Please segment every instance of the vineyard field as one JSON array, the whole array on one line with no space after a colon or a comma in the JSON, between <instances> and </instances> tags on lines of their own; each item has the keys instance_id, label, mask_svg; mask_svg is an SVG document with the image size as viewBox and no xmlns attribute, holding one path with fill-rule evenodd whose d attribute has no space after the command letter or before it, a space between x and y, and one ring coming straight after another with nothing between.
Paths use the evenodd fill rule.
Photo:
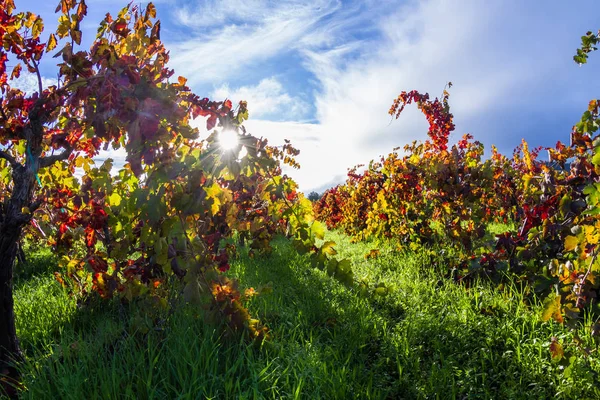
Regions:
<instances>
[{"instance_id":1,"label":"vineyard field","mask_svg":"<svg viewBox=\"0 0 600 400\"><path fill-rule=\"evenodd\" d=\"M258 347L235 338L223 338L218 329L206 325L191 307L179 308L149 332L139 320L144 313L144 303L124 307L115 301L109 306L99 299L89 302L83 311L65 294L52 275L54 261L48 251L37 252L16 282L16 305L19 337L30 358L23 369L25 398L115 398L121 396L133 398L229 398L431 398L443 393L446 398L594 398L600 395L596 383L600 365L579 359L568 369L551 359L549 338L556 337L562 344L573 340L573 332L560 324L540 321L541 304L529 303L519 287L506 287L502 292L485 282L477 282L468 290L440 277L430 268L436 257L422 252L396 253L391 246L380 246L380 256L371 260L364 257L374 247L374 243L353 243L340 232L328 232L326 238L337 242L340 253L354 261L355 274L366 281L384 283L390 290L384 297L362 298L320 271L306 268L310 258L298 255L286 238L276 239L273 254L268 258L250 258L244 249L232 263L229 275L237 277L242 288L261 286L267 282L273 291L254 298L248 306L251 312L270 326L270 339ZM593 345L593 337L582 337L586 345Z\"/></svg>"},{"instance_id":2,"label":"vineyard field","mask_svg":"<svg viewBox=\"0 0 600 400\"><path fill-rule=\"evenodd\" d=\"M428 0L393 11L394 1L354 5L373 28L363 29L346 1L311 7L295 2L224 2L180 0L123 4L115 14L113 1L59 0L50 9L33 0L0 0L0 275L0 397L13 399L321 399L600 399L600 99L591 97L598 77L593 68L600 40L600 29L568 38L532 35L527 55L519 53L524 38L478 32L463 25L486 18L454 19L445 15L476 4L447 5ZM490 70L477 64L499 36L514 59L500 75L496 54ZM516 3L497 7L524 19L542 17ZM584 22L563 3L553 22L570 18L573 30ZM434 11L445 16L432 24L440 33L414 30ZM427 65L457 76L457 85L428 70ZM461 48L485 37L485 50ZM452 51L443 42L456 33L458 47ZM478 55L469 62L451 53ZM589 62L580 76L572 71ZM440 96L429 95L435 85Z\"/></svg>"}]
</instances>

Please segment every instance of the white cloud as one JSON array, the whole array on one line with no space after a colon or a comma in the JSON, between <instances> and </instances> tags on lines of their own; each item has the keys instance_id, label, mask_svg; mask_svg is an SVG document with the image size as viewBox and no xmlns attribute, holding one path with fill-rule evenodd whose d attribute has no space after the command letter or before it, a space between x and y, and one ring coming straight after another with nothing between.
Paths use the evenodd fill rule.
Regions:
<instances>
[{"instance_id":1,"label":"white cloud","mask_svg":"<svg viewBox=\"0 0 600 400\"><path fill-rule=\"evenodd\" d=\"M285 139L291 140L292 144L298 145L304 147L318 144L322 139L323 134L322 127L317 124L294 122L278 122L256 119L251 119L245 123L245 127L248 133L258 137L264 137L268 139L271 144L278 145L282 145Z\"/></svg>"},{"instance_id":2,"label":"white cloud","mask_svg":"<svg viewBox=\"0 0 600 400\"><path fill-rule=\"evenodd\" d=\"M281 83L276 78L272 77L261 80L256 86L244 86L234 89L232 89L226 84L214 90L211 97L215 99L223 99L227 98L231 100L236 104L242 100L247 101L251 118L261 118L268 116L275 118L303 118L309 110L309 106L299 98L290 96L284 89Z\"/></svg>"},{"instance_id":3,"label":"white cloud","mask_svg":"<svg viewBox=\"0 0 600 400\"><path fill-rule=\"evenodd\" d=\"M505 65L502 73L497 73L497 63L488 56L495 50L486 49L486 39L479 36L496 14L496 7L471 0L460 4L444 0L434 0L427 2L411 3L392 12L380 13L389 3L357 16L361 3L355 3L343 9L329 3L330 9L296 6L292 13L276 9L266 23L226 26L199 43L195 38L181 44L173 50L176 69L182 67L201 71L202 79L225 79L258 59L271 57L286 46L293 46L303 57L305 67L314 75L321 89L315 95L316 118L319 124L305 124L294 122L272 122L253 119L272 115L295 103L274 78L264 79L256 85L232 89L225 85L214 91L213 98L247 99L252 113L247 125L250 131L277 144L288 138L302 151L298 159L303 168L299 171L289 171L305 191L332 183L332 177L344 177L348 168L387 153L394 147L425 138L426 126L424 118L413 109L408 109L400 120L391 124L387 110L400 91L414 89L439 94L448 80L458 81L462 95L452 99L455 113L466 116L489 106L497 95L510 90L529 75L514 73L515 65ZM223 8L215 21L237 18L244 21L256 21L260 7L253 6L229 12ZM367 19L371 30L376 30L379 37L377 42L371 39L345 37ZM322 16L334 11L341 13L317 24ZM480 60L469 58L469 52L479 53ZM206 62L202 61L205 54L213 54ZM190 17L189 24L197 19Z\"/></svg>"},{"instance_id":4,"label":"white cloud","mask_svg":"<svg viewBox=\"0 0 600 400\"><path fill-rule=\"evenodd\" d=\"M493 136L499 129L479 117L497 118L500 111L526 102L530 107L536 103L533 93L542 94L551 78L556 83L557 69L570 66L573 47L560 38L566 35L565 29L551 29L557 20L574 20L573 16L566 15L558 2L549 5L555 17L542 16L528 5L515 2L465 0L459 4L449 0L433 0L409 3L370 22L379 32L379 41L358 39L326 48L300 47L306 67L313 73L321 88L315 96L316 117L318 124L267 123L253 120L257 132L275 140L289 136L302 152L298 159L303 169L289 172L305 191L331 184L333 177L345 176L347 168L388 153L395 147L426 138L427 123L415 106L407 108L400 120L392 122L387 110L400 91L416 89L434 96L439 95L448 81L454 81L450 99L457 126L453 140L470 131L488 146L506 139ZM566 47L568 54L553 53L529 41L540 32L544 33L543 42ZM306 42L327 44L326 25ZM306 136L317 140L305 140Z\"/></svg>"},{"instance_id":5,"label":"white cloud","mask_svg":"<svg viewBox=\"0 0 600 400\"><path fill-rule=\"evenodd\" d=\"M25 70L22 70L19 78L14 79L9 81L10 86L21 90L27 94L31 94L39 91L38 79L36 75L29 72ZM48 78L42 76L42 87L46 88L53 85L57 85L57 79Z\"/></svg>"}]
</instances>

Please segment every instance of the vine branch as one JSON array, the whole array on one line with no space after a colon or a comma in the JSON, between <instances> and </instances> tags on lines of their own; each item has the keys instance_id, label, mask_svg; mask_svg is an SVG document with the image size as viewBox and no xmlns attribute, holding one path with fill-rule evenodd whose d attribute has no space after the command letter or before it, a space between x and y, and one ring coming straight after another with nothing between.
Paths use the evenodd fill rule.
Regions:
<instances>
[{"instance_id":1,"label":"vine branch","mask_svg":"<svg viewBox=\"0 0 600 400\"><path fill-rule=\"evenodd\" d=\"M10 165L14 168L18 166L19 164L17 160L11 155L2 150L0 150L0 158L7 160Z\"/></svg>"},{"instance_id":2,"label":"vine branch","mask_svg":"<svg viewBox=\"0 0 600 400\"><path fill-rule=\"evenodd\" d=\"M65 149L62 153L40 158L40 168L43 168L51 166L53 164L58 161L62 161L68 159L69 157L72 153L73 149L69 147Z\"/></svg>"}]
</instances>

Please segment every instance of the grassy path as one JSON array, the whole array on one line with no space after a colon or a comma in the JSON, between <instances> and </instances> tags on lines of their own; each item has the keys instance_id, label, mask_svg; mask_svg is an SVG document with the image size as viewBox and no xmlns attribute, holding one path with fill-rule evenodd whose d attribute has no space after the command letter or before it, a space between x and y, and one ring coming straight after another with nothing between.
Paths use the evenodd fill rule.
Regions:
<instances>
[{"instance_id":1,"label":"grassy path","mask_svg":"<svg viewBox=\"0 0 600 400\"><path fill-rule=\"evenodd\" d=\"M516 289L500 292L478 283L468 290L437 278L429 266L431 257L416 253L400 255L383 246L379 258L366 261L364 257L375 245L350 243L343 235L330 232L341 256L353 258L355 275L368 282L383 282L393 290L385 297L364 298L310 267L306 257L299 256L284 238L277 241L272 257L251 259L243 252L233 264L231 274L238 277L243 288L271 283L272 293L253 298L249 304L250 312L271 328L271 339L258 348L233 338L219 337L218 331L204 323L194 307L182 307L150 332L139 328L144 303L126 307L98 302L78 308L53 279L50 253L38 254L17 279L18 330L30 362L24 367L26 389L23 398L158 398L196 399L201 398L329 398L333 399L430 398L600 398L598 357L579 358L569 370L551 360L549 346L552 335L564 343L572 340L572 334L565 327L540 321L539 305L528 305ZM591 338L581 337L591 347Z\"/></svg>"}]
</instances>

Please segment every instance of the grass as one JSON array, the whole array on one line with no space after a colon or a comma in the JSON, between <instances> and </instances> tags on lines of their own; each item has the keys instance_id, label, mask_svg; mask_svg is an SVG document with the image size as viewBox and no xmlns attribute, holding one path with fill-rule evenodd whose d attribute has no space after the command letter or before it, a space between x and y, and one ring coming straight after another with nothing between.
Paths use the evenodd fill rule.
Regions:
<instances>
[{"instance_id":1,"label":"grass","mask_svg":"<svg viewBox=\"0 0 600 400\"><path fill-rule=\"evenodd\" d=\"M549 348L552 336L565 345L575 340L573 332L557 323L540 321L540 305L528 300L516 286L500 291L483 282L477 282L468 289L439 278L430 266L435 260L428 253L398 253L372 243L351 244L346 236L331 231L328 239L336 240L340 256L352 258L356 277L370 283L381 282L392 289L387 296L364 298L311 267L306 257L298 255L284 238L277 240L270 258L249 258L242 249L229 274L237 277L243 288L271 283L272 293L253 298L248 305L252 314L269 326L272 338L260 346L248 344L241 338L223 337L218 328L205 324L195 308L183 305L148 332L139 326L142 303L128 306L97 301L79 307L52 278L55 262L49 252L38 253L21 271L15 282L18 332L28 359L23 367L24 387L23 398L103 398L162 398L185 399L212 398L328 398L332 399L439 398L600 398L600 389L597 384L600 365L595 351L589 357L577 356L571 365L551 360ZM582 347L597 348L588 330L579 331ZM377 259L365 260L364 255L377 246L381 253Z\"/></svg>"}]
</instances>

